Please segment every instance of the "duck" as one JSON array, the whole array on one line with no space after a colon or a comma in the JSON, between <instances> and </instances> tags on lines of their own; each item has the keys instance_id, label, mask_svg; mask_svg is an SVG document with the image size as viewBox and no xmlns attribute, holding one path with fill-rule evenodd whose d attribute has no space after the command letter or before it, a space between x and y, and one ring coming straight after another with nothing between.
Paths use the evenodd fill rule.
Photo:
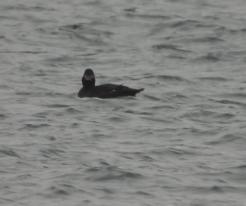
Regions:
<instances>
[{"instance_id":1,"label":"duck","mask_svg":"<svg viewBox=\"0 0 246 206\"><path fill-rule=\"evenodd\" d=\"M79 91L78 93L78 97L82 98L87 97L107 98L115 98L129 96L134 96L138 93L144 90L144 88L136 89L128 87L123 85L117 84L109 84L95 85L96 80L94 72L91 68L87 68L84 72L83 76L82 77L82 87Z\"/></svg>"}]
</instances>

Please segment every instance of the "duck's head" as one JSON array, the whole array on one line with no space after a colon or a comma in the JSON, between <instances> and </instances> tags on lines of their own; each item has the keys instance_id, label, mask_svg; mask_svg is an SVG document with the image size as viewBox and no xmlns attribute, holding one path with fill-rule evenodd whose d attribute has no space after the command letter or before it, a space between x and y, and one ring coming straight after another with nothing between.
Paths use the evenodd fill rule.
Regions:
<instances>
[{"instance_id":1,"label":"duck's head","mask_svg":"<svg viewBox=\"0 0 246 206\"><path fill-rule=\"evenodd\" d=\"M82 84L84 88L91 88L95 87L95 77L94 73L92 69L88 68L89 69L86 69L83 75L82 80Z\"/></svg>"}]
</instances>

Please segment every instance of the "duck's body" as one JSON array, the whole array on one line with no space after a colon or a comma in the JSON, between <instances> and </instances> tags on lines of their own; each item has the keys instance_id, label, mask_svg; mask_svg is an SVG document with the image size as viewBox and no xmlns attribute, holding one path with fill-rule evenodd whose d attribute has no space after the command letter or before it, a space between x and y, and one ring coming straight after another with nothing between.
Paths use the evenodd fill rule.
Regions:
<instances>
[{"instance_id":1,"label":"duck's body","mask_svg":"<svg viewBox=\"0 0 246 206\"><path fill-rule=\"evenodd\" d=\"M126 86L113 84L106 84L95 86L95 77L94 72L90 69L86 69L86 70L82 78L82 83L83 87L80 90L78 94L78 97L82 98L84 97L88 97L107 98L113 98L127 96L134 96L138 93L144 90L145 89L133 89Z\"/></svg>"},{"instance_id":2,"label":"duck's body","mask_svg":"<svg viewBox=\"0 0 246 206\"><path fill-rule=\"evenodd\" d=\"M88 90L88 89L83 88L79 90L78 96L82 98L83 97L90 97L107 98L111 98L127 96L134 96L138 93L142 91L144 89L133 89L122 85L108 84L104 84L102 85L96 86Z\"/></svg>"}]
</instances>

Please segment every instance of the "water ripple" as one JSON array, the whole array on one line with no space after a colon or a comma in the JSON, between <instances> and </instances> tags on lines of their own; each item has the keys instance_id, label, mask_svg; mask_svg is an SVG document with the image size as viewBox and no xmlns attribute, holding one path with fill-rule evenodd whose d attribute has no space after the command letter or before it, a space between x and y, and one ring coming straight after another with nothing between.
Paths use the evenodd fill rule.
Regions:
<instances>
[{"instance_id":1,"label":"water ripple","mask_svg":"<svg viewBox=\"0 0 246 206\"><path fill-rule=\"evenodd\" d=\"M0 150L0 157L2 157L7 156L20 158L20 157L17 152L10 148L5 147L1 147Z\"/></svg>"},{"instance_id":2,"label":"water ripple","mask_svg":"<svg viewBox=\"0 0 246 206\"><path fill-rule=\"evenodd\" d=\"M114 166L113 166L109 165L111 166L96 167L92 167L86 170L90 173L90 177L86 178L89 180L98 181L107 181L116 180L120 181L125 180L138 180L139 178L143 178L143 176L141 174L134 172L127 171Z\"/></svg>"},{"instance_id":3,"label":"water ripple","mask_svg":"<svg viewBox=\"0 0 246 206\"><path fill-rule=\"evenodd\" d=\"M246 138L243 137L243 136L232 134L226 134L224 135L218 139L217 140L208 142L207 144L214 145L226 144L234 142L234 143L245 144L246 142Z\"/></svg>"},{"instance_id":4,"label":"water ripple","mask_svg":"<svg viewBox=\"0 0 246 206\"><path fill-rule=\"evenodd\" d=\"M190 51L185 49L181 49L180 46L175 45L171 44L155 44L157 45L153 45L152 48L158 52L161 50L171 50L179 52L186 52L184 53L188 52L192 52Z\"/></svg>"}]
</instances>

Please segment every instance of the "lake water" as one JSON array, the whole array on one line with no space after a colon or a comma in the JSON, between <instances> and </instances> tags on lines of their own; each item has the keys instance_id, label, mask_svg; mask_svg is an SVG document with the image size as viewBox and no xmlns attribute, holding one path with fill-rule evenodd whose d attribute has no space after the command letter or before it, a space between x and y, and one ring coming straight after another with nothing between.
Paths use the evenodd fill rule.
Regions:
<instances>
[{"instance_id":1,"label":"lake water","mask_svg":"<svg viewBox=\"0 0 246 206\"><path fill-rule=\"evenodd\" d=\"M0 204L8 206L41 206L45 205L54 206L106 206L110 205L123 206L246 206L246 17L246 1L242 0L154 0L150 1L144 0L52 0L9 0L0 2L0 140ZM86 67L92 67L96 74L97 84L106 83L124 84L134 88L146 88L135 97L114 99L78 98L77 93L81 86L81 77Z\"/></svg>"}]
</instances>

